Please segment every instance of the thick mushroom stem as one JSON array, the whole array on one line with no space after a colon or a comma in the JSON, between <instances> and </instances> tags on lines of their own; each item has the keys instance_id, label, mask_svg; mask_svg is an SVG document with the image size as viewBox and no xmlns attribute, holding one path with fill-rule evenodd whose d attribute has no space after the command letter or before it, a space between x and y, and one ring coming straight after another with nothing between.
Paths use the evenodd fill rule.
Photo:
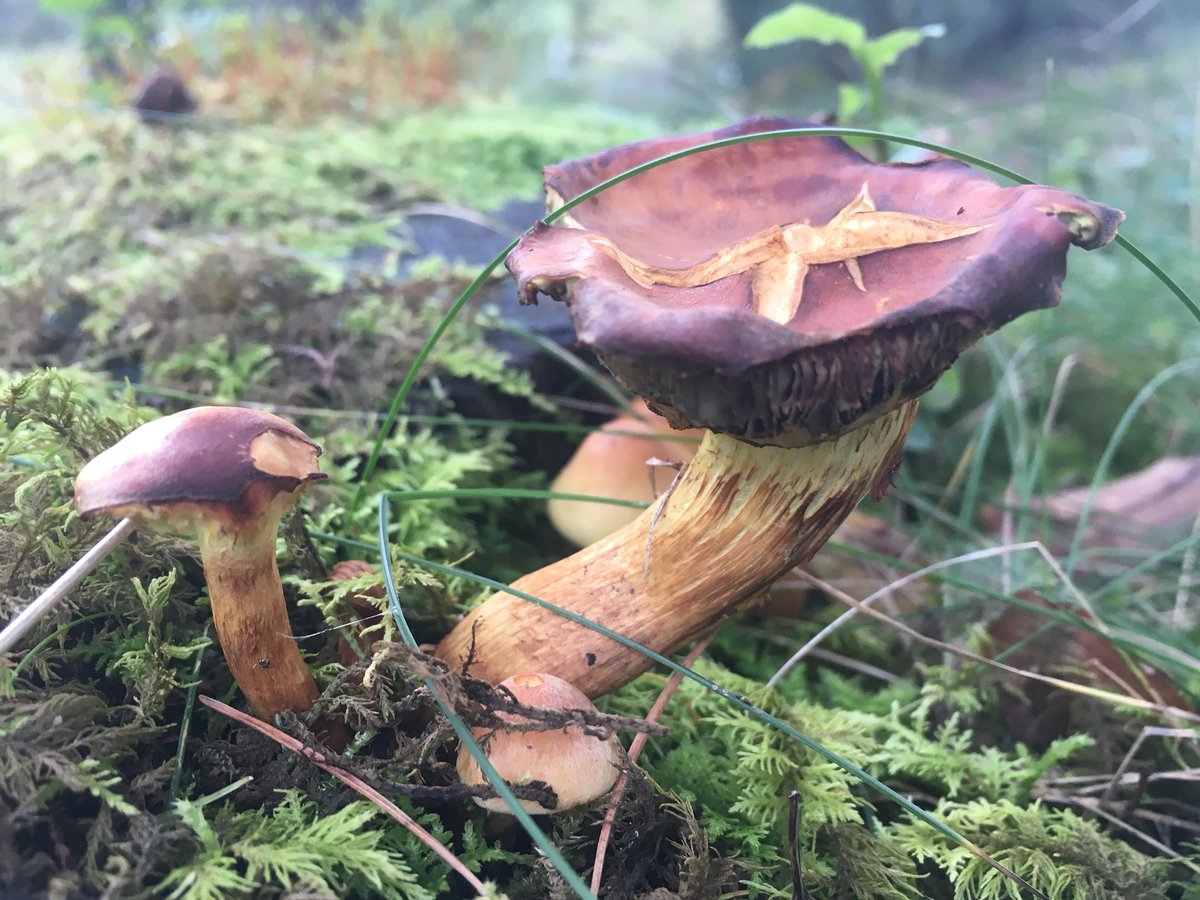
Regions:
<instances>
[{"instance_id":1,"label":"thick mushroom stem","mask_svg":"<svg viewBox=\"0 0 1200 900\"><path fill-rule=\"evenodd\" d=\"M277 714L286 711L302 712L311 708L320 694L292 634L276 559L276 537L281 516L294 502L294 495L281 493L261 520L231 532L216 526L199 529L199 543L214 624L230 671L256 715L269 721Z\"/></svg>"},{"instance_id":2,"label":"thick mushroom stem","mask_svg":"<svg viewBox=\"0 0 1200 900\"><path fill-rule=\"evenodd\" d=\"M659 652L668 653L692 641L744 608L765 588L793 566L812 557L867 492L887 485L916 411L917 401L910 401L864 425L827 441L800 447L755 446L729 436L707 431L695 457L666 496L627 526L571 556L521 578L512 586L600 623ZM437 655L455 665L471 659L470 675L495 682L516 671L549 671L571 682L593 698L626 684L653 664L651 660L602 635L507 593L498 592L473 611L438 646Z\"/></svg>"}]
</instances>

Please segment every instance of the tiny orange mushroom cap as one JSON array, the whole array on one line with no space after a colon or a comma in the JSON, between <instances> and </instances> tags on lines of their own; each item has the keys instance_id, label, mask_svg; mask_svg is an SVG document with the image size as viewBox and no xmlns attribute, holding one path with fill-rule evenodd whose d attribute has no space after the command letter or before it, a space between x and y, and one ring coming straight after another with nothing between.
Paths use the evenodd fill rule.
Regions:
<instances>
[{"instance_id":1,"label":"tiny orange mushroom cap","mask_svg":"<svg viewBox=\"0 0 1200 900\"><path fill-rule=\"evenodd\" d=\"M589 736L577 726L545 731L493 731L482 728L472 729L476 740L486 739L485 749L489 760L506 782L519 785L534 781L544 782L555 792L558 802L553 811L532 800L519 800L525 810L536 815L558 812L596 800L610 791L619 775L624 753L614 735L604 740ZM548 674L526 673L508 677L497 686L510 692L521 705L557 710L578 709L594 711L595 707L584 693L563 679ZM461 781L470 786L487 784L478 764L466 747L460 747L457 766ZM499 797L473 798L479 806L494 812L510 812L508 805ZM529 720L524 717L500 712L500 717L516 726Z\"/></svg>"},{"instance_id":2,"label":"tiny orange mushroom cap","mask_svg":"<svg viewBox=\"0 0 1200 900\"><path fill-rule=\"evenodd\" d=\"M197 537L209 592L214 624L232 674L256 715L269 719L282 711L305 711L313 705L319 693L292 635L275 556L276 539L281 518L311 482L324 478L316 463L321 450L297 427L277 416L256 410L228 407L197 407L146 423L94 458L81 471L75 483L75 506L83 517L100 513L133 518L152 527Z\"/></svg>"},{"instance_id":3,"label":"tiny orange mushroom cap","mask_svg":"<svg viewBox=\"0 0 1200 900\"><path fill-rule=\"evenodd\" d=\"M653 459L665 462L686 463L693 457L703 432L699 429L673 430L663 418L650 411L644 400L637 398L631 402L629 412L615 418L585 438L550 486L553 491L651 503L666 489L674 475L674 471L662 476L649 461ZM587 546L636 519L640 511L636 508L611 504L555 498L547 503L547 514L558 532L579 546Z\"/></svg>"}]
</instances>

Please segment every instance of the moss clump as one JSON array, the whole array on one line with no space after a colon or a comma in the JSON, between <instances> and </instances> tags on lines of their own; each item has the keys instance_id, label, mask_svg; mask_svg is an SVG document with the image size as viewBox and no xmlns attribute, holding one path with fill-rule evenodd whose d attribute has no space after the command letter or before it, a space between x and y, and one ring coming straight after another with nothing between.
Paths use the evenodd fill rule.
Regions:
<instances>
[{"instance_id":1,"label":"moss clump","mask_svg":"<svg viewBox=\"0 0 1200 900\"><path fill-rule=\"evenodd\" d=\"M789 796L795 791L802 811L798 833L805 882L815 896L855 898L1019 898L1014 885L980 859L865 790L853 776L769 726L731 707L724 699L686 680L662 716L672 735L652 741L640 762L658 783L671 786L696 812L717 852L735 858L750 897L788 897L792 888L787 855ZM935 811L937 816L1056 900L1081 900L1086 897L1168 897L1171 862L1146 856L1068 810L1052 809L1038 802L1038 780L1091 744L1081 735L1054 742L1042 755L1018 745L1005 753L994 746L979 746L964 718L956 714L931 715L915 682L906 679L849 705L825 705L829 686L794 684L780 694L711 662L700 662L697 671L813 737L830 750L907 793L944 798ZM657 676L645 676L606 700L605 709L625 713L648 706L662 681ZM836 691L843 702L857 692L844 679ZM1106 862L1081 873L1083 860L1102 857Z\"/></svg>"}]
</instances>

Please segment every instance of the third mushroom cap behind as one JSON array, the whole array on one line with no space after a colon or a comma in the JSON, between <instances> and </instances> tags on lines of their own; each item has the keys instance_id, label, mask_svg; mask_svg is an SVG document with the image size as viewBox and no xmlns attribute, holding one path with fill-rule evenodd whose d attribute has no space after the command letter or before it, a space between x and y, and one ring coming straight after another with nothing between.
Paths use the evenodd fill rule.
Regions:
<instances>
[{"instance_id":1,"label":"third mushroom cap behind","mask_svg":"<svg viewBox=\"0 0 1200 900\"><path fill-rule=\"evenodd\" d=\"M649 411L643 400L635 399L628 410L585 438L550 486L554 492L650 503L667 489L681 465L692 458L703 432L699 430L673 431L662 418ZM578 546L587 546L638 517L639 510L626 506L554 497L547 502L547 515L557 531Z\"/></svg>"},{"instance_id":2,"label":"third mushroom cap behind","mask_svg":"<svg viewBox=\"0 0 1200 900\"><path fill-rule=\"evenodd\" d=\"M700 153L640 174L575 207L553 227L541 223L522 239L507 261L526 303L543 294L568 302L579 338L622 383L678 428L708 429L695 456L671 490L634 522L578 553L519 579L513 586L580 614L660 652L671 652L740 610L777 577L815 552L865 494L886 491L920 397L971 343L1024 312L1058 303L1069 245L1093 249L1113 239L1121 212L1046 186L1001 187L969 167L945 158L914 165L873 163L836 138L802 136L759 141ZM439 655L457 664L474 648L474 676L496 681L511 671L554 671L595 697L625 683L650 666L647 657L502 591L474 610L438 647ZM795 120L756 118L716 132L640 142L546 169L547 197L552 207L635 165L708 140L805 125Z\"/></svg>"}]
</instances>

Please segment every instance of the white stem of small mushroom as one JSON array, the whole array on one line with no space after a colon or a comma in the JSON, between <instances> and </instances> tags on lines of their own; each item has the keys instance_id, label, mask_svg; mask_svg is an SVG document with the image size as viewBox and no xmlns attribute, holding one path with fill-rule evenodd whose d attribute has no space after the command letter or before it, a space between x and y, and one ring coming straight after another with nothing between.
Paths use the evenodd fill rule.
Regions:
<instances>
[{"instance_id":1,"label":"white stem of small mushroom","mask_svg":"<svg viewBox=\"0 0 1200 900\"><path fill-rule=\"evenodd\" d=\"M85 577L135 529L135 521L124 517L105 536L0 631L0 654L10 652L27 632L44 616L52 610L82 582Z\"/></svg>"}]
</instances>

